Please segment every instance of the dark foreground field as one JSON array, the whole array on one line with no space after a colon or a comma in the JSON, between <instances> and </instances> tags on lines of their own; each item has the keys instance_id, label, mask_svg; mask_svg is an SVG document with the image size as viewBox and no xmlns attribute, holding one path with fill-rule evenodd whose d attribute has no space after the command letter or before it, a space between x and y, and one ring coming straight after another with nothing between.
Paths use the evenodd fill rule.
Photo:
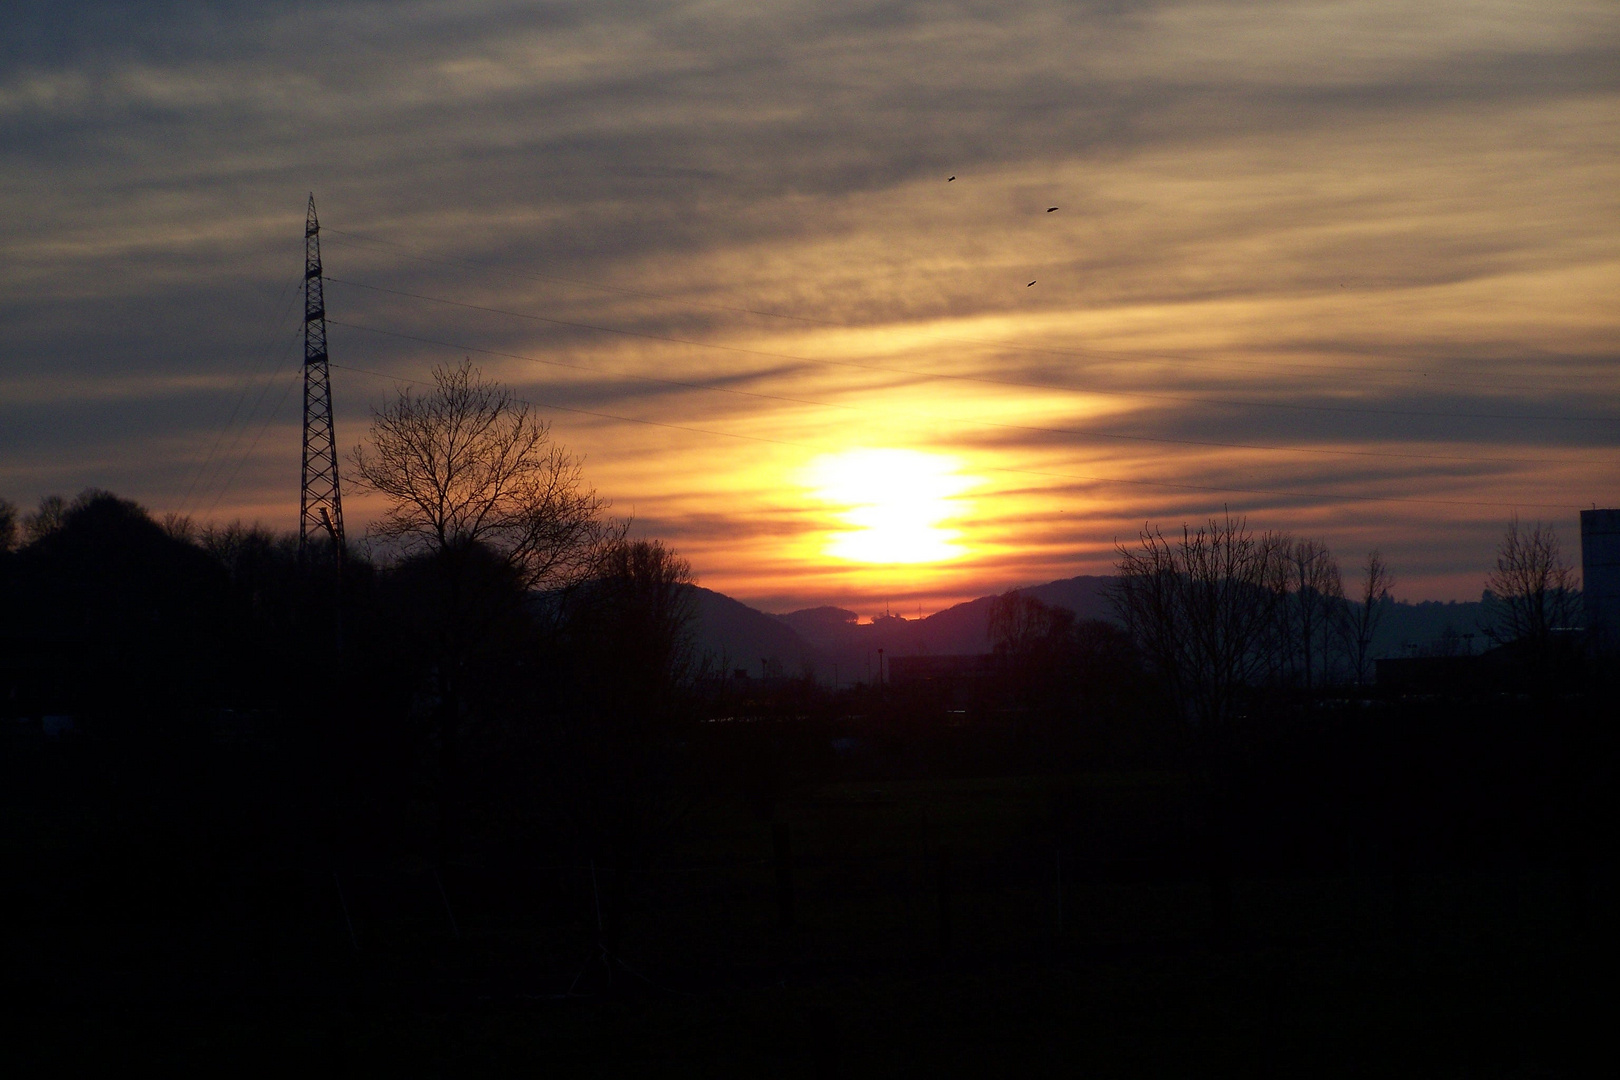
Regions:
<instances>
[{"instance_id":1,"label":"dark foreground field","mask_svg":"<svg viewBox=\"0 0 1620 1080\"><path fill-rule=\"evenodd\" d=\"M1585 1074L1613 1019L1612 885L1582 858L1486 857L1434 870L1395 857L1376 829L1338 831L1342 849L1281 874L1232 869L1228 894L1188 842L1189 784L1176 772L1123 770L1082 776L852 781L804 786L776 805L773 822L725 797L697 803L657 864L616 884L614 868L558 864L497 872L470 861L439 876L427 864L353 865L337 875L274 859L235 861L228 877L116 854L143 851L138 814L123 834L93 814L8 821L13 911L4 926L11 1075L96 1068L182 1072L340 1072L355 1075L651 1075L1554 1076ZM596 927L599 898L621 887L627 914L604 954ZM102 860L109 868L51 865L52 852ZM112 829L101 848L85 837Z\"/></svg>"}]
</instances>

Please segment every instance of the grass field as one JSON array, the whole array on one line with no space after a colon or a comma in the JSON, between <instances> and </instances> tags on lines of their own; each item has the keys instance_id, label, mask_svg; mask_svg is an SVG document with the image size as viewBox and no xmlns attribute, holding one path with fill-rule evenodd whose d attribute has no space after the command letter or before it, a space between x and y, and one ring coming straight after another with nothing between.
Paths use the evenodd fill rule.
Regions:
<instances>
[{"instance_id":1,"label":"grass field","mask_svg":"<svg viewBox=\"0 0 1620 1080\"><path fill-rule=\"evenodd\" d=\"M19 1074L111 1063L173 1071L342 1071L363 1075L649 1075L1568 1076L1611 1014L1608 882L1596 881L1584 911L1573 906L1564 867L1523 862L1411 874L1405 884L1373 863L1336 873L1236 874L1229 923L1218 932L1210 890L1189 840L1187 782L1174 772L1114 772L1061 780L1033 777L840 783L799 788L777 805L774 824L720 798L692 806L663 859L627 880L628 911L612 959L597 952L592 867L546 866L515 878L470 865L439 879L427 868L324 874L272 865L234 881L168 891L174 902L91 908L7 928L7 964L24 1034L8 1044ZM791 848L792 922L785 922L773 827L785 824ZM614 868L593 868L600 889Z\"/></svg>"}]
</instances>

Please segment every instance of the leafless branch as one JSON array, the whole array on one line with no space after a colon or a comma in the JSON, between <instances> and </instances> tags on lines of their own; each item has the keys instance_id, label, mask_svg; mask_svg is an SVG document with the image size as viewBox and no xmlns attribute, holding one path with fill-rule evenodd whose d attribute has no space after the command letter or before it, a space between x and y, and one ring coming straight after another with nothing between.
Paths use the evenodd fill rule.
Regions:
<instances>
[{"instance_id":1,"label":"leafless branch","mask_svg":"<svg viewBox=\"0 0 1620 1080\"><path fill-rule=\"evenodd\" d=\"M584 483L579 460L551 441L549 424L532 416L529 407L508 388L485 381L468 360L453 368L435 367L432 387L424 392L401 391L394 403L373 415L369 447L357 447L350 455L358 486L384 495L389 506L374 531L411 549L442 550L475 543L500 553L518 570L526 586L534 588L567 584L587 574L603 546L623 536L623 525L604 518L610 504Z\"/></svg>"}]
</instances>

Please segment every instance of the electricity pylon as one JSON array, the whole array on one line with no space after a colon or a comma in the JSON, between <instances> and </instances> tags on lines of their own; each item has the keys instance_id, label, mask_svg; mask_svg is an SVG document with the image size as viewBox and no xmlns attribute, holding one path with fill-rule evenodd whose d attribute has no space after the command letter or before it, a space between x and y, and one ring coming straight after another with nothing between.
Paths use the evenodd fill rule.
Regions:
<instances>
[{"instance_id":1,"label":"electricity pylon","mask_svg":"<svg viewBox=\"0 0 1620 1080\"><path fill-rule=\"evenodd\" d=\"M343 559L345 546L328 359L319 228L313 193L309 195L305 239L306 245L304 335L305 346L302 463L299 538L299 559L307 559L311 540L323 533L331 539L339 562Z\"/></svg>"}]
</instances>

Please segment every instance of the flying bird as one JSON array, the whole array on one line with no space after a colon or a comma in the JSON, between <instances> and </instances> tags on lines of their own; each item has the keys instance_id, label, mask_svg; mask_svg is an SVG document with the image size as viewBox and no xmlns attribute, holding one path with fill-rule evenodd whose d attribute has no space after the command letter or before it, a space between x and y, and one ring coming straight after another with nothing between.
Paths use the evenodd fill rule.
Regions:
<instances>
[{"instance_id":1,"label":"flying bird","mask_svg":"<svg viewBox=\"0 0 1620 1080\"><path fill-rule=\"evenodd\" d=\"M949 177L947 182L949 182L953 181L957 178L953 175Z\"/></svg>"},{"instance_id":2,"label":"flying bird","mask_svg":"<svg viewBox=\"0 0 1620 1080\"><path fill-rule=\"evenodd\" d=\"M1035 282L1037 281L1030 281L1026 287L1030 287L1037 283Z\"/></svg>"},{"instance_id":3,"label":"flying bird","mask_svg":"<svg viewBox=\"0 0 1620 1080\"><path fill-rule=\"evenodd\" d=\"M1046 212L1049 213L1057 211L1059 207L1054 206L1048 208Z\"/></svg>"}]
</instances>

